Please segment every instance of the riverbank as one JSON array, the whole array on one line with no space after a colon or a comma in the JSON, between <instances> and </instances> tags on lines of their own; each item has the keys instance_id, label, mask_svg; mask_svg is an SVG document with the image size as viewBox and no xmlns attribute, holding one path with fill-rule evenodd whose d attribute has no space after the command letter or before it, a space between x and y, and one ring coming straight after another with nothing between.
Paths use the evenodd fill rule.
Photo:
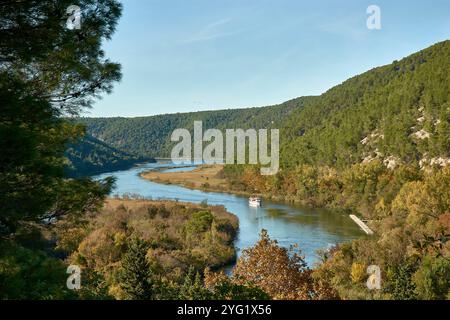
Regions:
<instances>
[{"instance_id":1,"label":"riverbank","mask_svg":"<svg viewBox=\"0 0 450 320\"><path fill-rule=\"evenodd\" d=\"M143 178L153 182L169 185L176 185L195 190L199 190L209 192L214 192L229 193L248 197L255 195L274 202L285 203L304 206L311 208L320 209L309 202L300 200L296 197L282 196L276 196L272 194L264 193L252 193L244 191L235 190L223 173L224 165L200 165L193 170L185 171L173 171L165 172L167 169L163 168L159 168L149 171L143 172L139 175ZM371 235L374 233L367 226L363 227L352 218L353 221L367 234ZM168 169L176 168L178 167L175 166Z\"/></svg>"},{"instance_id":2,"label":"riverbank","mask_svg":"<svg viewBox=\"0 0 450 320\"><path fill-rule=\"evenodd\" d=\"M248 196L235 192L240 185L231 186L233 191L228 187L221 190L204 190L184 187L174 183L158 183L141 177L142 172L153 172L157 175L176 172L197 169L192 166L186 166L174 168L174 163L150 163L125 171L113 172L94 177L99 180L112 175L116 180L116 187L112 195L118 197L135 196L147 199L160 200L172 200L197 204L223 205L227 211L236 215L239 219L239 232L234 244L239 258L243 249L254 246L259 239L259 235L262 229L267 230L271 236L278 240L282 246L287 247L293 244L300 244L309 265L314 265L318 260L317 251L338 244L360 238L363 234L359 228L346 214L323 209L319 209L278 201L271 201L269 197L264 199L262 207L256 209L248 206ZM225 166L224 178L228 177ZM218 173L220 178L223 173Z\"/></svg>"},{"instance_id":3,"label":"riverbank","mask_svg":"<svg viewBox=\"0 0 450 320\"><path fill-rule=\"evenodd\" d=\"M178 185L193 190L198 190L206 192L216 192L225 193L243 196L258 196L270 201L301 205L310 205L296 199L285 196L278 196L266 193L251 192L234 189L230 184L223 174L224 165L214 164L216 165L200 165L193 170L188 171L168 172L163 172L168 169L177 168L176 166L165 168L157 168L147 171L142 172L139 174L141 178L157 183L168 185Z\"/></svg>"},{"instance_id":4,"label":"riverbank","mask_svg":"<svg viewBox=\"0 0 450 320\"><path fill-rule=\"evenodd\" d=\"M192 189L197 189L205 191L219 191L227 189L228 185L226 180L220 174L223 169L223 165L202 165L190 171L168 172L163 172L163 171L176 167L160 168L149 171L143 172L139 175L143 178L157 183L178 185Z\"/></svg>"},{"instance_id":5,"label":"riverbank","mask_svg":"<svg viewBox=\"0 0 450 320\"><path fill-rule=\"evenodd\" d=\"M140 173L140 177L147 180L157 183L169 185L178 185L193 190L198 190L206 192L216 192L247 196L255 195L263 197L267 199L278 201L278 200L269 195L265 194L252 193L244 191L233 190L230 186L228 181L222 174L224 165L214 164L216 165L200 165L193 170L188 171L170 172L163 172L168 169L176 168L178 167L160 168Z\"/></svg>"}]
</instances>

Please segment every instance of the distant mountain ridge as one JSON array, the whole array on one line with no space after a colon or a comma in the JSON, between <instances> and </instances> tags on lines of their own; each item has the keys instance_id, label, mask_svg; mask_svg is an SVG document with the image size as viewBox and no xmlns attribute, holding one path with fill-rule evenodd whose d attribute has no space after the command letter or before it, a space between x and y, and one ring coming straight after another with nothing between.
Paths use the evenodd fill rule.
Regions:
<instances>
[{"instance_id":1,"label":"distant mountain ridge","mask_svg":"<svg viewBox=\"0 0 450 320\"><path fill-rule=\"evenodd\" d=\"M87 135L77 143L70 145L66 151L66 157L69 163L66 168L66 173L68 176L75 177L91 175L117 170L127 169L139 162L147 161L149 162L155 159L135 156L114 148L107 144L89 135Z\"/></svg>"},{"instance_id":2,"label":"distant mountain ridge","mask_svg":"<svg viewBox=\"0 0 450 320\"><path fill-rule=\"evenodd\" d=\"M183 113L131 118L80 118L76 120L86 126L88 134L107 145L137 157L169 157L174 143L170 141L170 134L177 128L192 129L194 121L203 121L203 127L223 129L230 128L279 128L281 132L281 159L283 167L294 167L301 163L341 167L377 159L392 167L401 162L422 165L450 165L450 72L450 41L444 41L389 65L378 67L352 78L316 97L300 97L275 106L255 108Z\"/></svg>"},{"instance_id":3,"label":"distant mountain ridge","mask_svg":"<svg viewBox=\"0 0 450 320\"><path fill-rule=\"evenodd\" d=\"M211 128L226 129L240 128L244 129L251 128L278 128L295 109L301 107L305 102L313 97L302 97L284 103L280 105L256 108L221 110L171 114L131 118L80 118L76 120L85 125L88 133L97 139L113 147L134 155L142 157L170 157L170 151L175 144L169 140L173 131L178 128L184 128L192 130L194 121L203 121L204 130Z\"/></svg>"}]
</instances>

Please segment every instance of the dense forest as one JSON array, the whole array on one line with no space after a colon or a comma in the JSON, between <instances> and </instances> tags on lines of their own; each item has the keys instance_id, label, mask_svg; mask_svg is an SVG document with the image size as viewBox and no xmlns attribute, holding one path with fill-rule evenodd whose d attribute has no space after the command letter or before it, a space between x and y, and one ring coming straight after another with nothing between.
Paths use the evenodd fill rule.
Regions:
<instances>
[{"instance_id":1,"label":"dense forest","mask_svg":"<svg viewBox=\"0 0 450 320\"><path fill-rule=\"evenodd\" d=\"M362 162L369 162L375 158L393 165L401 163L414 164L443 164L450 155L450 127L449 120L450 104L449 100L450 80L450 41L445 41L389 65L377 68L348 80L342 84L331 89L319 97L308 101L303 108L296 110L283 125L282 152L282 161L285 167L292 167L298 164L309 164L342 167Z\"/></svg>"},{"instance_id":2,"label":"dense forest","mask_svg":"<svg viewBox=\"0 0 450 320\"><path fill-rule=\"evenodd\" d=\"M100 173L126 169L140 162L149 162L154 160L152 158L138 157L119 150L108 145L88 135L86 135L74 143L69 145L65 153L65 155L69 162L65 169L66 174L71 177L94 175Z\"/></svg>"},{"instance_id":3,"label":"dense forest","mask_svg":"<svg viewBox=\"0 0 450 320\"><path fill-rule=\"evenodd\" d=\"M244 129L251 128L279 128L284 121L296 109L311 98L307 97L292 100L280 105L256 108L222 110L172 114L133 118L81 118L77 121L85 126L88 134L114 147L134 155L142 157L170 157L171 150L175 143L170 142L170 137L173 131L178 128L185 128L191 131L195 121L203 121L204 130L211 128L226 129L240 128Z\"/></svg>"}]
</instances>

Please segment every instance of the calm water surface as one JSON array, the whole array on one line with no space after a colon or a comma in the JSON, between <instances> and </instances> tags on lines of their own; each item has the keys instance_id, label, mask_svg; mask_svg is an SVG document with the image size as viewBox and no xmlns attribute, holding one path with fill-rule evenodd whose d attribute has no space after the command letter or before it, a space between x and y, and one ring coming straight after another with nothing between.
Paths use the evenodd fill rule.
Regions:
<instances>
[{"instance_id":1,"label":"calm water surface","mask_svg":"<svg viewBox=\"0 0 450 320\"><path fill-rule=\"evenodd\" d=\"M199 203L206 200L208 204L225 206L228 211L236 215L239 219L239 233L235 243L237 251L239 255L243 249L254 245L259 238L259 234L262 229L267 229L270 237L277 240L280 245L288 247L293 244L298 243L310 266L317 260L316 250L328 248L336 244L352 240L363 236L363 232L358 227L347 215L340 214L325 210L310 209L267 201L263 201L263 206L259 208L252 208L248 206L248 198L246 197L223 193L205 192L197 190L191 190L180 186L159 184L140 178L138 173L151 169L165 167L173 167L172 163L149 163L136 166L128 170L107 173L94 177L99 179L109 176L113 176L117 178L116 188L113 192L114 195L135 194L148 198L156 200L160 199L177 200L184 202ZM166 169L171 172L191 170L195 167L189 166L187 167Z\"/></svg>"}]
</instances>

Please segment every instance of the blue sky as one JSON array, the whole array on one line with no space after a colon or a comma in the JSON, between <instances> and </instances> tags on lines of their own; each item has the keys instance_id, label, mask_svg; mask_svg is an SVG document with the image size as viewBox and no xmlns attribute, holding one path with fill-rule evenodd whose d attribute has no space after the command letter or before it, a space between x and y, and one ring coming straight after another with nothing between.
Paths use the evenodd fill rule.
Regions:
<instances>
[{"instance_id":1,"label":"blue sky","mask_svg":"<svg viewBox=\"0 0 450 320\"><path fill-rule=\"evenodd\" d=\"M113 39L105 44L105 51L109 58L122 64L123 80L115 85L114 92L96 103L86 116L139 116L204 110L272 105L300 96L320 94L347 79L374 67L390 63L433 44L450 38L450 0L419 1L393 0L317 0L313 1L293 0L123 0L124 11ZM371 3L381 7L382 30L368 30L366 26L367 15L366 10Z\"/></svg>"}]
</instances>

